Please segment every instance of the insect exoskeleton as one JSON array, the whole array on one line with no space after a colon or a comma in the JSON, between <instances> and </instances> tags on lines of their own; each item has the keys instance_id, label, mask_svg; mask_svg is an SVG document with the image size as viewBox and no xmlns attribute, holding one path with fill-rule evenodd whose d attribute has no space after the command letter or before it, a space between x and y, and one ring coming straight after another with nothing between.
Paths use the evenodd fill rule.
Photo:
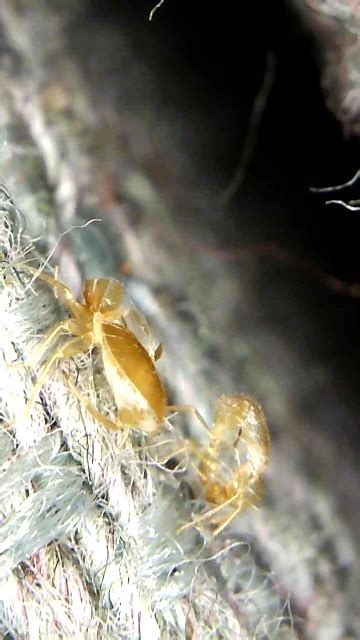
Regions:
<instances>
[{"instance_id":1,"label":"insect exoskeleton","mask_svg":"<svg viewBox=\"0 0 360 640\"><path fill-rule=\"evenodd\" d=\"M92 315L92 346L100 347L105 374L113 393L118 410L119 425L129 428L137 428L149 433L156 431L165 417L167 402L164 388L154 363L157 351L151 332L145 319L134 307L128 297L123 284L113 278L86 280L83 293L86 308Z\"/></svg>"},{"instance_id":2,"label":"insect exoskeleton","mask_svg":"<svg viewBox=\"0 0 360 640\"><path fill-rule=\"evenodd\" d=\"M117 325L104 322L100 324L101 338L101 351L105 374L113 393L118 410L119 423L130 428L137 428L149 433L156 431L161 425L165 417L167 405L165 391L152 359L133 333L127 329Z\"/></svg>"},{"instance_id":3,"label":"insect exoskeleton","mask_svg":"<svg viewBox=\"0 0 360 640\"><path fill-rule=\"evenodd\" d=\"M269 433L264 413L261 407L254 398L246 394L238 395L221 395L215 406L213 427L209 432L209 441L207 446L191 448L192 452L198 460L198 472L202 482L205 499L217 507L194 519L194 523L207 517L217 523L216 534L225 528L244 508L257 505L262 493L262 477L268 465L270 445Z\"/></svg>"},{"instance_id":4,"label":"insect exoskeleton","mask_svg":"<svg viewBox=\"0 0 360 640\"><path fill-rule=\"evenodd\" d=\"M153 335L147 322L143 315L138 311L130 297L123 283L113 278L96 278L86 280L83 290L83 295L86 307L94 314L100 312L102 319L126 327L134 334L153 360L157 360L160 356L161 352L161 345L155 342Z\"/></svg>"},{"instance_id":5,"label":"insect exoskeleton","mask_svg":"<svg viewBox=\"0 0 360 640\"><path fill-rule=\"evenodd\" d=\"M113 422L106 418L88 401L82 398L81 394L69 380L71 388L93 416L108 429L133 428L150 433L156 432L160 427L166 414L167 402L164 388L155 366L155 360L159 350L155 347L155 343L147 323L128 298L123 283L111 278L100 278L86 280L83 290L83 302L78 302L68 287L51 276L27 266L23 268L52 287L56 298L61 302L69 314L68 318L56 324L38 346L26 364L38 365L47 353L51 354L41 367L28 410L36 398L50 371L58 361L78 356L87 351L97 348L101 354L105 375L112 392L118 412L117 419ZM62 333L70 336L62 345L51 352L51 348Z\"/></svg>"}]
</instances>

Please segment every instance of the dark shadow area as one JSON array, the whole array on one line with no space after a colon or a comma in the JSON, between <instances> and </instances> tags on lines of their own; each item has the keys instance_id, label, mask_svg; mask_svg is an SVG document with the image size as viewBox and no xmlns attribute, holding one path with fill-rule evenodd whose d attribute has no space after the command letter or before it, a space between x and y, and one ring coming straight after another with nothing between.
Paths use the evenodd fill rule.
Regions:
<instances>
[{"instance_id":1,"label":"dark shadow area","mask_svg":"<svg viewBox=\"0 0 360 640\"><path fill-rule=\"evenodd\" d=\"M155 3L142 1L114 2L92 2L91 19L95 24L127 25L140 54L159 83L160 107L188 120L193 126L195 140L188 140L189 152L198 173L194 182L214 192L215 209L202 224L211 228L215 246L222 250L221 260L238 263L239 274L249 261L259 261L261 276L257 285L257 308L263 322L274 329L302 358L306 350L319 368L326 367L339 382L338 390L345 406L356 401L360 366L360 354L357 346L360 315L360 299L350 296L346 284L360 281L358 254L360 213L353 213L335 205L325 205L328 194L311 194L310 188L342 183L350 179L357 169L358 141L344 136L340 123L327 110L320 85L320 58L313 40L287 2L247 3L209 9L207 3L165 1L149 23L148 16ZM249 127L254 101L264 80L266 58L269 51L273 52L275 63L271 87L242 186L222 207L221 198L238 168ZM349 422L345 426L333 423L332 429L346 434L352 446L356 445L357 425ZM345 198L358 197L360 184L340 194ZM250 246L255 248L237 256L238 248ZM307 406L305 413L316 410ZM304 411L299 398L299 412ZM287 299L292 304L286 309Z\"/></svg>"},{"instance_id":2,"label":"dark shadow area","mask_svg":"<svg viewBox=\"0 0 360 640\"><path fill-rule=\"evenodd\" d=\"M149 21L148 17L154 3L140 0L120 3L109 1L92 3L93 21L111 21L112 25L132 22L132 33L136 33L139 50L161 79L164 105L171 104L187 117L192 117L198 128L197 135L206 147L198 149L196 163L200 174L205 174L208 181L212 179L220 196L238 169L255 98L263 82L267 52L274 52L275 63L272 85L260 124L256 134L257 139L241 190L234 194L225 213L232 237L240 216L240 228L251 230L251 242L273 242L306 256L312 256L329 271L350 281L360 279L357 251L357 239L360 226L360 216L333 205L324 206L326 196L309 193L310 186L328 186L348 181L356 171L358 159L358 141L345 138L340 125L326 108L320 85L320 59L313 40L287 2L279 0L273 3L244 3L239 11L237 5L209 10L207 3L173 2L166 0ZM355 198L358 185L343 194ZM254 201L261 206L250 206Z\"/></svg>"}]
</instances>

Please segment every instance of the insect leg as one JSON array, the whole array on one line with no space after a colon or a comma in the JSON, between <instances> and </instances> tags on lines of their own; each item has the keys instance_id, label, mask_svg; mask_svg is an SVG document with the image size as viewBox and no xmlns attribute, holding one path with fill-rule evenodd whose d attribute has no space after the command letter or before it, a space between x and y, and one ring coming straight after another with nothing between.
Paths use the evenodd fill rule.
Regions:
<instances>
[{"instance_id":1,"label":"insect leg","mask_svg":"<svg viewBox=\"0 0 360 640\"><path fill-rule=\"evenodd\" d=\"M243 503L240 506L231 513L225 521L214 530L213 535L215 536L219 534L222 531L240 514L244 507ZM223 506L227 505L226 504L225 502L222 506Z\"/></svg>"},{"instance_id":2,"label":"insect leg","mask_svg":"<svg viewBox=\"0 0 360 640\"><path fill-rule=\"evenodd\" d=\"M197 409L190 405L168 405L167 409L169 413L189 413L193 415L206 429L209 432L209 428L206 422Z\"/></svg>"},{"instance_id":3,"label":"insect leg","mask_svg":"<svg viewBox=\"0 0 360 640\"><path fill-rule=\"evenodd\" d=\"M36 346L32 352L29 358L25 360L8 364L8 368L15 369L20 368L28 366L35 366L41 359L51 344L62 332L67 333L71 333L71 320L67 320L60 322L46 334L41 343Z\"/></svg>"},{"instance_id":4,"label":"insect leg","mask_svg":"<svg viewBox=\"0 0 360 640\"><path fill-rule=\"evenodd\" d=\"M53 289L55 297L75 316L83 316L83 306L77 300L69 288L54 277L50 276L27 264L19 263L18 270L22 269L34 275L33 281L39 280L46 283Z\"/></svg>"},{"instance_id":5,"label":"insect leg","mask_svg":"<svg viewBox=\"0 0 360 640\"><path fill-rule=\"evenodd\" d=\"M187 523L181 526L178 530L178 532L195 525L199 522L210 518L214 515L220 511L225 507L234 502L239 496L236 494L223 503L212 508L201 514ZM224 526L222 525L215 530L215 536L220 531L232 520L233 514L231 514L231 518L226 520L226 524ZM241 508L236 510L236 515L241 509Z\"/></svg>"},{"instance_id":6,"label":"insect leg","mask_svg":"<svg viewBox=\"0 0 360 640\"><path fill-rule=\"evenodd\" d=\"M84 405L85 408L92 417L97 421L104 426L109 430L118 430L124 428L120 421L116 423L108 419L97 409L93 403L85 398L67 375L67 383L72 393L76 396L80 403ZM127 436L129 429L126 429L126 433L125 440Z\"/></svg>"},{"instance_id":7,"label":"insect leg","mask_svg":"<svg viewBox=\"0 0 360 640\"><path fill-rule=\"evenodd\" d=\"M38 395L48 376L51 370L58 360L72 357L84 351L84 341L79 338L74 338L69 340L66 344L60 347L40 369L37 382L33 388L31 396L27 404L24 412L21 418L25 419L29 416L38 396ZM17 422L19 418L13 420L6 423L5 428L9 427Z\"/></svg>"}]
</instances>

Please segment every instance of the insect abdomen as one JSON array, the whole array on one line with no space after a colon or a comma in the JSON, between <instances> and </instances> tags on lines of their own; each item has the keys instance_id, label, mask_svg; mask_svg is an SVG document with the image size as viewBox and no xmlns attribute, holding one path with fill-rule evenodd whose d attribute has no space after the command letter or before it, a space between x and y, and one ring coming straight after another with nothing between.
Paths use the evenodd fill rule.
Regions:
<instances>
[{"instance_id":1,"label":"insect abdomen","mask_svg":"<svg viewBox=\"0 0 360 640\"><path fill-rule=\"evenodd\" d=\"M146 350L142 346L132 332L118 325L103 322L102 329L103 334L102 349L102 355L107 378L114 394L115 399L118 409L129 408L129 384L132 388L132 400L134 409L147 411L152 410L156 421L162 421L165 415L166 407L166 398L164 389L153 362ZM126 385L126 393L123 391Z\"/></svg>"}]
</instances>

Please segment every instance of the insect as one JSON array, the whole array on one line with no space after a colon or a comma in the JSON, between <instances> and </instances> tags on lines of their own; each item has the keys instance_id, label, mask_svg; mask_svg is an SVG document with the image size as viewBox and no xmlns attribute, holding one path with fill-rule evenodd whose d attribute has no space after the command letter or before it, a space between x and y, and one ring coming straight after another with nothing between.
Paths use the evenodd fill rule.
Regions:
<instances>
[{"instance_id":1,"label":"insect","mask_svg":"<svg viewBox=\"0 0 360 640\"><path fill-rule=\"evenodd\" d=\"M96 347L100 351L106 377L112 391L118 412L116 421L109 420L89 402L85 400L71 382L72 390L86 406L87 410L102 424L110 429L128 428L136 428L152 434L159 428L167 412L167 402L164 387L156 369L155 362L161 354L161 347L155 348L155 344L146 321L127 298L126 292L122 283L112 278L99 278L86 280L83 290L83 302L78 302L68 287L49 275L38 272L30 266L23 267L54 289L55 296L63 305L69 314L68 318L57 323L35 349L29 360L19 365L37 365L62 334L70 336L64 343L56 349L40 369L38 379L27 409L28 414L49 373L58 361L77 356Z\"/></svg>"},{"instance_id":2,"label":"insect","mask_svg":"<svg viewBox=\"0 0 360 640\"><path fill-rule=\"evenodd\" d=\"M61 360L77 356L96 347L100 352L106 377L113 394L118 413L114 422L105 417L96 407L85 399L74 385L69 381L70 387L92 416L101 424L110 429L139 429L149 434L157 433L169 411L190 411L207 427L199 413L192 407L167 405L166 393L155 364L162 350L156 346L146 321L127 298L123 284L115 279L107 278L88 279L83 287L83 302L78 302L68 287L51 276L26 266L29 271L52 288L56 297L68 311L69 317L55 325L34 351L30 360L20 365L38 364L62 334L68 335L68 339L60 347L56 348L41 367L32 398L28 404L28 411L54 365ZM206 501L215 505L212 509L196 517L182 528L193 525L202 520L209 518L216 523L215 535L221 531L246 507L256 505L262 494L262 477L268 463L270 445L268 428L263 411L255 399L246 394L220 396L215 406L213 427L208 432L208 443L203 446L191 440L185 441L184 449L188 452L196 467Z\"/></svg>"},{"instance_id":3,"label":"insect","mask_svg":"<svg viewBox=\"0 0 360 640\"><path fill-rule=\"evenodd\" d=\"M221 395L215 405L213 426L209 431L208 445L200 446L188 441L188 450L197 462L197 471L201 479L205 500L216 506L193 519L186 527L208 518L215 520L217 524L214 535L220 533L244 509L257 504L263 494L263 482L262 477L268 465L270 446L270 439L266 419L261 407L254 398L246 394L238 395Z\"/></svg>"}]
</instances>

